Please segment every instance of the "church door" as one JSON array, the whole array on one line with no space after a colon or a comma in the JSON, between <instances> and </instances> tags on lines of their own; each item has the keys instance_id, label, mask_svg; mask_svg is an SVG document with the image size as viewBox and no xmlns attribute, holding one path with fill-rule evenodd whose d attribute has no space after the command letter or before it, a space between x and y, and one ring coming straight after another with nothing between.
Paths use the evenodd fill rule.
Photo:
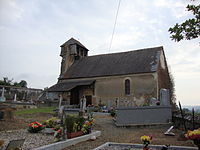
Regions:
<instances>
[{"instance_id":1,"label":"church door","mask_svg":"<svg viewBox=\"0 0 200 150\"><path fill-rule=\"evenodd\" d=\"M87 95L85 96L86 100L86 106L93 104L92 103L92 96L91 95Z\"/></svg>"},{"instance_id":2,"label":"church door","mask_svg":"<svg viewBox=\"0 0 200 150\"><path fill-rule=\"evenodd\" d=\"M79 89L77 88L75 88L71 90L70 103L70 105L78 105L80 100L79 99Z\"/></svg>"}]
</instances>

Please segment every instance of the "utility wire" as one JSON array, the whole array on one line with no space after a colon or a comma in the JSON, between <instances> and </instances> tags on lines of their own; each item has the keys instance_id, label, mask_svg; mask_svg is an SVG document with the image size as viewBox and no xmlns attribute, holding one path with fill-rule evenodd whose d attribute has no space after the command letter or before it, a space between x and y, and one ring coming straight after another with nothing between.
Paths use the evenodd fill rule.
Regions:
<instances>
[{"instance_id":1,"label":"utility wire","mask_svg":"<svg viewBox=\"0 0 200 150\"><path fill-rule=\"evenodd\" d=\"M110 51L112 44L114 34L117 20L119 10L120 6L121 0L119 0L117 11L114 24L113 30L110 43L109 50Z\"/></svg>"}]
</instances>

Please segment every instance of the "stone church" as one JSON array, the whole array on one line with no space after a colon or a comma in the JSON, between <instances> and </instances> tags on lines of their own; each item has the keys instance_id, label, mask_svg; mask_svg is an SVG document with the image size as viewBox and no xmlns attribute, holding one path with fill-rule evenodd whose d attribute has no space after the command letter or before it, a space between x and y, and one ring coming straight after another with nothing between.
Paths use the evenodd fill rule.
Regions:
<instances>
[{"instance_id":1,"label":"stone church","mask_svg":"<svg viewBox=\"0 0 200 150\"><path fill-rule=\"evenodd\" d=\"M160 93L160 89L169 89L170 81L167 64L164 52L163 47L158 47L148 48L124 52L96 55L92 56L88 56L88 49L82 44L78 41L72 38L59 47L62 49L60 55L62 58L60 75L57 83L48 89L48 93L58 99L58 95L69 105L79 105L80 99L85 95L87 105L97 105L102 104L106 105L110 107L118 105L137 106L149 105L151 99L153 98L159 101Z\"/></svg>"}]
</instances>

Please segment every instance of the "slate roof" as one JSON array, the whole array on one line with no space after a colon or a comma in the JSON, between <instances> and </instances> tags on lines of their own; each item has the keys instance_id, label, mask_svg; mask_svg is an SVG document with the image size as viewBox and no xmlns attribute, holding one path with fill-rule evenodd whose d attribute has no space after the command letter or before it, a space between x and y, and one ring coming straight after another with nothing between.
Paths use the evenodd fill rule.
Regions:
<instances>
[{"instance_id":1,"label":"slate roof","mask_svg":"<svg viewBox=\"0 0 200 150\"><path fill-rule=\"evenodd\" d=\"M84 45L75 39L73 38L70 39L60 46L60 47L64 47L65 45L69 45L76 44L88 50Z\"/></svg>"},{"instance_id":2,"label":"slate roof","mask_svg":"<svg viewBox=\"0 0 200 150\"><path fill-rule=\"evenodd\" d=\"M156 72L157 70L158 65L160 57L161 51L163 51L163 47L162 46L160 47L148 48L126 52L107 54L92 56L84 57L79 60L75 61L74 64L58 79L67 79L78 78L99 77L105 76L122 75L131 74Z\"/></svg>"},{"instance_id":3,"label":"slate roof","mask_svg":"<svg viewBox=\"0 0 200 150\"><path fill-rule=\"evenodd\" d=\"M52 86L48 89L48 92L62 92L69 91L74 88L78 86L90 85L96 81L94 80L78 80L74 81L67 81L62 83L58 83Z\"/></svg>"}]
</instances>

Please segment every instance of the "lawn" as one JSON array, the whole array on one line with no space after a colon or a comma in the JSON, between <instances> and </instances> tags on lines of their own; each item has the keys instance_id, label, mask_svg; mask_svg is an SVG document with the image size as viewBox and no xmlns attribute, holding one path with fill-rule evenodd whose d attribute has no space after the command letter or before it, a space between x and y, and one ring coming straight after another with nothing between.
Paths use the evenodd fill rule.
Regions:
<instances>
[{"instance_id":1,"label":"lawn","mask_svg":"<svg viewBox=\"0 0 200 150\"><path fill-rule=\"evenodd\" d=\"M41 107L43 108L39 108L27 109L19 110L14 113L17 115L24 115L29 114L44 113L53 113L53 109L54 110L57 108L55 107Z\"/></svg>"}]
</instances>

